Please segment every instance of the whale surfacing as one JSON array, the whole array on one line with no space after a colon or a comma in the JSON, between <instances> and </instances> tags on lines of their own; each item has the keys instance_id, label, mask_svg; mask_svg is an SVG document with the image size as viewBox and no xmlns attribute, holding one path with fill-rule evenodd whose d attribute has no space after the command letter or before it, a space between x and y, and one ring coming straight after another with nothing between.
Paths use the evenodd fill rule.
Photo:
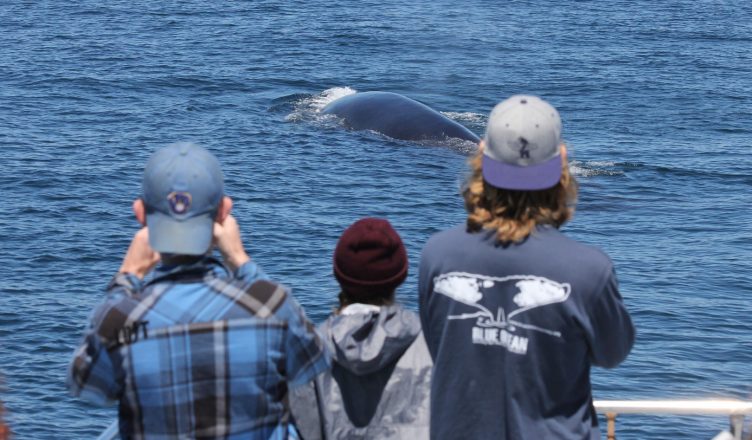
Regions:
<instances>
[{"instance_id":1,"label":"whale surfacing","mask_svg":"<svg viewBox=\"0 0 752 440\"><path fill-rule=\"evenodd\" d=\"M356 130L373 130L395 139L418 141L423 140L447 140L453 138L462 139L477 143L481 140L477 135L462 125L450 119L429 107L419 102L396 93L375 91L356 93L342 97L330 103L321 112L325 114L332 114L342 118L349 127Z\"/></svg>"}]
</instances>

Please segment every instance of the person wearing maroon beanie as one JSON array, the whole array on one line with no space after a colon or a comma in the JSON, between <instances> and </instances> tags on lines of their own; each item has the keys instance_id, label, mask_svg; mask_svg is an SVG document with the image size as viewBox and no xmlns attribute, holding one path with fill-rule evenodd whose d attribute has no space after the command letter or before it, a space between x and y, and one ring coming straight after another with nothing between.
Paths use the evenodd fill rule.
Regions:
<instances>
[{"instance_id":1,"label":"person wearing maroon beanie","mask_svg":"<svg viewBox=\"0 0 752 440\"><path fill-rule=\"evenodd\" d=\"M393 302L395 289L406 279L408 270L408 261L405 248L400 237L386 219L365 218L358 221L345 230L336 246L333 264L333 272L341 287L340 309L352 303L362 303L378 305L385 305Z\"/></svg>"},{"instance_id":2,"label":"person wearing maroon beanie","mask_svg":"<svg viewBox=\"0 0 752 440\"><path fill-rule=\"evenodd\" d=\"M333 257L333 273L340 285L339 308L317 329L334 358L331 371L321 374L307 387L300 387L292 391L290 402L296 425L305 439L346 439L350 438L379 439L385 438L417 440L429 438L430 381L432 364L417 314L401 307L395 299L395 291L406 279L409 265L406 251L400 236L386 219L364 218L347 227L338 242Z\"/></svg>"}]
</instances>

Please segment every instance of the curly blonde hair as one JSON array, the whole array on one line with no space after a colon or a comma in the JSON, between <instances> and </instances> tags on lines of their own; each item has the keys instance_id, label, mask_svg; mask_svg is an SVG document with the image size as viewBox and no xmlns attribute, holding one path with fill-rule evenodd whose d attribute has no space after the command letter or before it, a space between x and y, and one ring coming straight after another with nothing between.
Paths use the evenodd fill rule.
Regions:
<instances>
[{"instance_id":1,"label":"curly blonde hair","mask_svg":"<svg viewBox=\"0 0 752 440\"><path fill-rule=\"evenodd\" d=\"M558 228L572 217L577 195L577 184L575 178L570 174L566 157L562 157L562 175L558 184L552 188L535 191L508 190L497 188L487 183L482 177L482 160L483 152L482 147L469 159L470 174L462 190L467 212L467 232L478 232L484 229L496 231L497 240L502 244L524 241L534 230L536 225L545 224L552 225Z\"/></svg>"}]
</instances>

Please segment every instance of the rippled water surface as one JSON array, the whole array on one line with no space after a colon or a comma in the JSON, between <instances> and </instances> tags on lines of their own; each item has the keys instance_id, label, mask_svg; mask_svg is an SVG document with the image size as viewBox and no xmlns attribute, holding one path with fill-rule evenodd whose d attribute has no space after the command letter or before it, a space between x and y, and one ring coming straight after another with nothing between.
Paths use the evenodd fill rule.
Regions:
<instances>
[{"instance_id":1,"label":"rippled water surface","mask_svg":"<svg viewBox=\"0 0 752 440\"><path fill-rule=\"evenodd\" d=\"M5 380L2 395L18 439L93 439L115 416L114 408L96 408L66 395L63 371L91 308L98 302L136 227L129 204L138 195L141 169L150 151L177 140L194 140L212 149L222 161L248 249L270 274L290 285L313 319L320 322L332 307L336 289L329 265L338 234L355 219L367 215L388 217L407 241L412 273L398 295L414 308L418 254L430 234L464 220L458 189L471 145L452 143L438 146L397 141L372 133L348 131L318 113L326 102L353 91L387 90L420 100L481 134L492 105L509 95L522 92L542 95L559 108L581 190L576 218L564 228L577 239L603 247L616 263L624 296L638 328L638 341L628 360L618 370L593 370L595 398L719 397L752 398L752 164L752 6L746 0L525 2L389 0L215 2L201 1L5 1L0 8L0 210L0 371ZM727 424L726 417L623 417L619 421L620 439L710 438Z\"/></svg>"}]
</instances>

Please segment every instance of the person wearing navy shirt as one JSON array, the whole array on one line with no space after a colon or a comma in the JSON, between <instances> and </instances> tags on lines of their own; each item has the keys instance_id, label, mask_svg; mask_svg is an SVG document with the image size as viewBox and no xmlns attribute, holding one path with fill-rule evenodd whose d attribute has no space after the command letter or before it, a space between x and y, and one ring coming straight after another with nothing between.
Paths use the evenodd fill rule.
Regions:
<instances>
[{"instance_id":1,"label":"person wearing navy shirt","mask_svg":"<svg viewBox=\"0 0 752 440\"><path fill-rule=\"evenodd\" d=\"M423 249L419 271L419 308L423 330L434 364L431 393L431 439L600 439L591 391L590 366L614 367L624 360L633 346L635 330L621 298L612 262L604 252L571 239L558 230L572 216L576 194L576 181L567 168L566 150L561 140L561 119L555 108L538 97L518 95L499 103L490 114L486 134L476 155L470 159L471 172L462 191L468 213L466 224L433 235Z\"/></svg>"}]
</instances>

